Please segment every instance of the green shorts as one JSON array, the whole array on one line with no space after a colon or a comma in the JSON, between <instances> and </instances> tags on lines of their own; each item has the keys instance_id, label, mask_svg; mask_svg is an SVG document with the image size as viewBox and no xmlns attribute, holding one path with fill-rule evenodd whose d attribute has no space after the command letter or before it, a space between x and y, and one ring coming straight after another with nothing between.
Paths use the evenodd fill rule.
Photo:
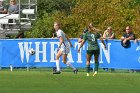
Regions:
<instances>
[{"instance_id":1,"label":"green shorts","mask_svg":"<svg viewBox=\"0 0 140 93\"><path fill-rule=\"evenodd\" d=\"M100 52L100 50L87 50L87 54L92 56L93 54L97 56L99 56Z\"/></svg>"}]
</instances>

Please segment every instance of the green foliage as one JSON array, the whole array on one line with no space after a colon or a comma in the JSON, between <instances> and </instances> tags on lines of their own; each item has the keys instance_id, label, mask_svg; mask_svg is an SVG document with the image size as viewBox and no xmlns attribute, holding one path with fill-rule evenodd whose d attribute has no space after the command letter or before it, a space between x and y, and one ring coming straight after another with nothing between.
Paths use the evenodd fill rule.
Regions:
<instances>
[{"instance_id":1,"label":"green foliage","mask_svg":"<svg viewBox=\"0 0 140 93\"><path fill-rule=\"evenodd\" d=\"M116 34L117 38L120 38L122 34L124 31L125 27L129 25L132 26L134 32L139 38L140 36L139 32L140 26L140 1L138 0L76 0L76 3L75 0L40 0L44 2L37 3L39 4L39 18L36 23L32 30L28 36L29 37L51 37L53 26L52 26L54 21L60 21L62 24L63 29L69 36L74 38L79 36L82 33L83 29L87 27L90 22L92 22L96 28L100 29L102 34L108 26L112 26L113 30ZM44 33L46 34L48 35L44 35ZM42 3L45 2L47 3ZM47 4L49 5L44 5ZM66 6L69 5L68 7Z\"/></svg>"},{"instance_id":2,"label":"green foliage","mask_svg":"<svg viewBox=\"0 0 140 93\"><path fill-rule=\"evenodd\" d=\"M73 6L74 8L75 2L77 0L38 0L38 18L34 25L32 30L31 31L26 33L26 37L42 38L51 37L52 37L52 33L54 33L53 26L54 21L58 19L56 16L61 15L70 15L70 13Z\"/></svg>"},{"instance_id":3,"label":"green foliage","mask_svg":"<svg viewBox=\"0 0 140 93\"><path fill-rule=\"evenodd\" d=\"M35 38L42 38L51 37L52 36L53 26L54 19L52 17L48 17L47 13L46 15L44 15L42 19L38 19L34 25L34 28L33 26L32 31L28 31L26 34L26 37Z\"/></svg>"},{"instance_id":4,"label":"green foliage","mask_svg":"<svg viewBox=\"0 0 140 93\"><path fill-rule=\"evenodd\" d=\"M75 0L38 0L38 9L39 17L42 17L45 13L49 13L49 14L54 12L57 11L61 11L61 12L65 11L65 13L69 14L71 9L75 4Z\"/></svg>"}]
</instances>

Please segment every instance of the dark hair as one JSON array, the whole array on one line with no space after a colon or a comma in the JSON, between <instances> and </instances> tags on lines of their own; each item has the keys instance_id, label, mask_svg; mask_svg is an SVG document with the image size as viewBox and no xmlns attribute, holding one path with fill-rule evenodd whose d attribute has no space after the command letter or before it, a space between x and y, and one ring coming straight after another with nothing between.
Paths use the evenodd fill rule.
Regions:
<instances>
[{"instance_id":1,"label":"dark hair","mask_svg":"<svg viewBox=\"0 0 140 93\"><path fill-rule=\"evenodd\" d=\"M88 32L88 29L87 28L83 30L84 33Z\"/></svg>"}]
</instances>

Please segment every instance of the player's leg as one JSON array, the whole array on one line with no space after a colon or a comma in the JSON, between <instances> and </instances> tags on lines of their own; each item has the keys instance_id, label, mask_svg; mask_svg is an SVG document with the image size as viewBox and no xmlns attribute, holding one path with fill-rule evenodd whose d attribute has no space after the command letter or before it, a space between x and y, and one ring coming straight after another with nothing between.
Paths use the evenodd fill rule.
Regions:
<instances>
[{"instance_id":1,"label":"player's leg","mask_svg":"<svg viewBox=\"0 0 140 93\"><path fill-rule=\"evenodd\" d=\"M67 56L70 51L70 47L69 43L65 43L63 47L63 54L62 59L63 57L63 62L69 67L73 69L74 74L77 74L78 70L69 62L67 62Z\"/></svg>"},{"instance_id":2,"label":"player's leg","mask_svg":"<svg viewBox=\"0 0 140 93\"><path fill-rule=\"evenodd\" d=\"M86 66L87 76L89 76L90 70L90 62L92 55L91 51L92 52L91 50L87 50L86 59L87 59L86 64Z\"/></svg>"},{"instance_id":3,"label":"player's leg","mask_svg":"<svg viewBox=\"0 0 140 93\"><path fill-rule=\"evenodd\" d=\"M52 73L55 74L60 74L60 64L59 59L62 54L62 51L60 49L56 55L56 72Z\"/></svg>"},{"instance_id":4,"label":"player's leg","mask_svg":"<svg viewBox=\"0 0 140 93\"><path fill-rule=\"evenodd\" d=\"M63 54L62 57L63 61L68 67L72 68L75 74L77 74L77 70L78 71L70 62L67 62L67 54Z\"/></svg>"},{"instance_id":5,"label":"player's leg","mask_svg":"<svg viewBox=\"0 0 140 93\"><path fill-rule=\"evenodd\" d=\"M95 63L94 68L94 72L93 76L97 75L99 64L98 60L99 56L99 50L96 50L94 53L94 59Z\"/></svg>"}]
</instances>

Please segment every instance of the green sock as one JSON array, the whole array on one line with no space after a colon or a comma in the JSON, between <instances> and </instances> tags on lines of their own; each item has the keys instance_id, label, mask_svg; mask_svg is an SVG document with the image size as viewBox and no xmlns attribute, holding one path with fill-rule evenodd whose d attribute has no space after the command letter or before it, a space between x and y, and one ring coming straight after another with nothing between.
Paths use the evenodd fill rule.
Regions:
<instances>
[{"instance_id":1,"label":"green sock","mask_svg":"<svg viewBox=\"0 0 140 93\"><path fill-rule=\"evenodd\" d=\"M87 73L90 73L90 65L86 65L86 69Z\"/></svg>"},{"instance_id":2,"label":"green sock","mask_svg":"<svg viewBox=\"0 0 140 93\"><path fill-rule=\"evenodd\" d=\"M100 62L95 62L94 70L95 71L93 72L98 71L99 63Z\"/></svg>"}]
</instances>

